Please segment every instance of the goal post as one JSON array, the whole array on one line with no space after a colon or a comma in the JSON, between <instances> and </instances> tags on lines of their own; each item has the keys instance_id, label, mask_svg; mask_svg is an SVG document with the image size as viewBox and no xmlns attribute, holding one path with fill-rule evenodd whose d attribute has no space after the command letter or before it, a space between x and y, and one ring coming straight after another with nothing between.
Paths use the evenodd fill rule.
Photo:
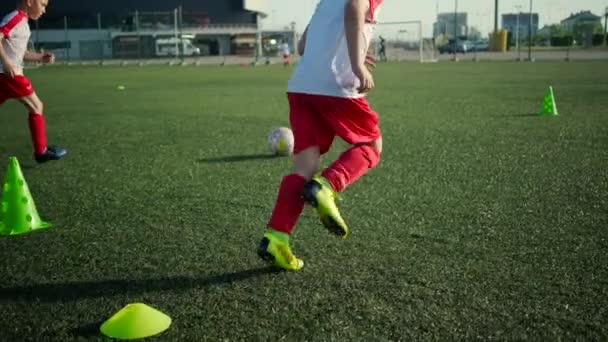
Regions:
<instances>
[{"instance_id":1,"label":"goal post","mask_svg":"<svg viewBox=\"0 0 608 342\"><path fill-rule=\"evenodd\" d=\"M434 41L432 38L426 39L423 34L423 23L419 20L407 21L381 22L377 24L375 37L371 45L371 49L379 60L406 61L431 62L437 61Z\"/></svg>"}]
</instances>

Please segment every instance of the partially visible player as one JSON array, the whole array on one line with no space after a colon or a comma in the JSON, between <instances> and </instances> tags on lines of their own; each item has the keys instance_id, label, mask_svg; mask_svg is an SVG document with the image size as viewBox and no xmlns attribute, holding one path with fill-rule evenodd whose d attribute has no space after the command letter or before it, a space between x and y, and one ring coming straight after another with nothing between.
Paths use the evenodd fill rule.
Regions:
<instances>
[{"instance_id":1,"label":"partially visible player","mask_svg":"<svg viewBox=\"0 0 608 342\"><path fill-rule=\"evenodd\" d=\"M282 54L283 58L283 65L286 66L290 65L291 63L291 50L289 45L287 41L284 41L280 46L280 50Z\"/></svg>"},{"instance_id":2,"label":"partially visible player","mask_svg":"<svg viewBox=\"0 0 608 342\"><path fill-rule=\"evenodd\" d=\"M259 256L274 265L287 270L296 271L301 269L304 263L293 254L290 247L290 236L306 202L316 208L322 223L330 232L342 238L347 238L349 230L335 203L337 194L346 188L379 163L382 149L382 140L377 113L371 109L364 95L376 87L371 72L375 64L368 51L377 16L383 0L321 0L298 46L302 58L291 78L288 87L288 97L290 109L290 122L295 142L293 172L282 179L273 211L263 238L258 247ZM330 149L336 135L352 146L320 174L320 157Z\"/></svg>"},{"instance_id":3,"label":"partially visible player","mask_svg":"<svg viewBox=\"0 0 608 342\"><path fill-rule=\"evenodd\" d=\"M49 0L18 0L16 10L5 16L0 23L0 105L9 99L16 99L25 105L29 112L28 120L34 149L34 158L39 163L60 159L67 153L64 149L47 145L46 126L43 114L43 105L34 90L30 82L23 74L23 62L54 63L55 57L53 53L38 53L27 50L30 34L28 19L38 20L45 12Z\"/></svg>"}]
</instances>

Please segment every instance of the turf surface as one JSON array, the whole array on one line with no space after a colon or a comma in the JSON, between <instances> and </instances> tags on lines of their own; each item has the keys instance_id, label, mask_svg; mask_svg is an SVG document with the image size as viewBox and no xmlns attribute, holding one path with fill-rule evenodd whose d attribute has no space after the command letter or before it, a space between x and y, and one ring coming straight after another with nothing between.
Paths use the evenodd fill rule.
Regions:
<instances>
[{"instance_id":1,"label":"turf surface","mask_svg":"<svg viewBox=\"0 0 608 342\"><path fill-rule=\"evenodd\" d=\"M293 251L307 263L302 273L275 272L262 263L254 252L270 213L280 177L289 171L290 159L268 157L265 135L274 127L288 125L285 85L291 71L280 67L56 67L31 70L29 76L44 102L50 142L70 149L66 160L39 166L32 162L25 110L15 101L0 106L0 177L3 181L9 156L17 155L41 216L55 225L53 229L0 240L0 341L103 340L97 331L99 323L130 302L144 302L172 316L172 328L153 340L276 340L549 339L608 340L608 63L589 63L481 63L383 64L376 70L377 89L369 99L381 116L385 149L380 166L346 191L340 207L352 230L345 242L326 234L312 210L306 210L294 235ZM560 116L537 117L547 86L554 86ZM336 157L345 144L337 142L325 162Z\"/></svg>"}]
</instances>

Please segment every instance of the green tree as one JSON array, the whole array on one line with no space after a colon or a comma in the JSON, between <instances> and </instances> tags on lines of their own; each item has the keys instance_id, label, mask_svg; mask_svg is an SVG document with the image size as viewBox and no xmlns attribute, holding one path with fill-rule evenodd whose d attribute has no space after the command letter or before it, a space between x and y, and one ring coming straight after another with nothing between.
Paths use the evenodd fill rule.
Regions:
<instances>
[{"instance_id":1,"label":"green tree","mask_svg":"<svg viewBox=\"0 0 608 342\"><path fill-rule=\"evenodd\" d=\"M550 26L551 37L562 37L566 35L566 32L560 24L554 24Z\"/></svg>"}]
</instances>

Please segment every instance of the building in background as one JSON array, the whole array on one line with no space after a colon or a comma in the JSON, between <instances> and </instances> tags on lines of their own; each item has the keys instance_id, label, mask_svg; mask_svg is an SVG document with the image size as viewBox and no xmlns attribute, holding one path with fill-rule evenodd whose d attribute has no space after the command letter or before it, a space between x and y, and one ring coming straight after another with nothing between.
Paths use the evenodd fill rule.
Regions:
<instances>
[{"instance_id":1,"label":"building in background","mask_svg":"<svg viewBox=\"0 0 608 342\"><path fill-rule=\"evenodd\" d=\"M597 45L602 45L604 42L604 34L605 30L602 24L602 17L595 15L590 11L582 11L575 14L572 14L567 18L561 21L560 25L562 32L566 35L572 36L574 44L581 45L588 48Z\"/></svg>"},{"instance_id":2,"label":"building in background","mask_svg":"<svg viewBox=\"0 0 608 342\"><path fill-rule=\"evenodd\" d=\"M265 13L267 7L266 0L175 0L115 0L93 1L51 0L47 9L47 13L40 19L39 28L63 28L64 17L67 16L72 28L97 28L97 16L101 15L104 27L113 28L118 28L126 23L135 11L144 12L169 12L181 6L184 12L196 13L209 24L256 24L258 19L257 13ZM0 10L5 13L15 8L15 1L0 1Z\"/></svg>"},{"instance_id":3,"label":"building in background","mask_svg":"<svg viewBox=\"0 0 608 342\"><path fill-rule=\"evenodd\" d=\"M433 26L433 36L436 38L441 36L451 38L456 37L464 37L468 36L468 14L463 12L453 13L442 13L438 14L437 19Z\"/></svg>"},{"instance_id":4,"label":"building in background","mask_svg":"<svg viewBox=\"0 0 608 342\"><path fill-rule=\"evenodd\" d=\"M52 0L45 15L39 21L29 23L32 29L32 39L36 47L55 51L59 59L70 60L93 60L113 58L149 58L165 56L172 53L176 55L225 55L236 54L252 56L264 50L261 47L260 21L268 10L267 0L134 0L127 1L121 0L87 1L75 2L71 0ZM14 1L1 1L0 11L7 13L14 9ZM172 49L166 42L176 43ZM288 32L285 37L293 37Z\"/></svg>"},{"instance_id":5,"label":"building in background","mask_svg":"<svg viewBox=\"0 0 608 342\"><path fill-rule=\"evenodd\" d=\"M602 25L601 21L602 17L595 15L590 11L582 11L575 14L572 14L567 18L561 21L561 27L565 32L574 33L577 28L583 26L597 27L601 27Z\"/></svg>"},{"instance_id":6,"label":"building in background","mask_svg":"<svg viewBox=\"0 0 608 342\"><path fill-rule=\"evenodd\" d=\"M536 35L539 29L539 17L538 13L528 13L520 12L519 14L515 13L503 14L502 17L502 28L509 32L509 36L514 40L517 35L517 31L519 28L519 36L520 40L527 40L529 35L530 29L530 14L532 17L532 36Z\"/></svg>"}]
</instances>

